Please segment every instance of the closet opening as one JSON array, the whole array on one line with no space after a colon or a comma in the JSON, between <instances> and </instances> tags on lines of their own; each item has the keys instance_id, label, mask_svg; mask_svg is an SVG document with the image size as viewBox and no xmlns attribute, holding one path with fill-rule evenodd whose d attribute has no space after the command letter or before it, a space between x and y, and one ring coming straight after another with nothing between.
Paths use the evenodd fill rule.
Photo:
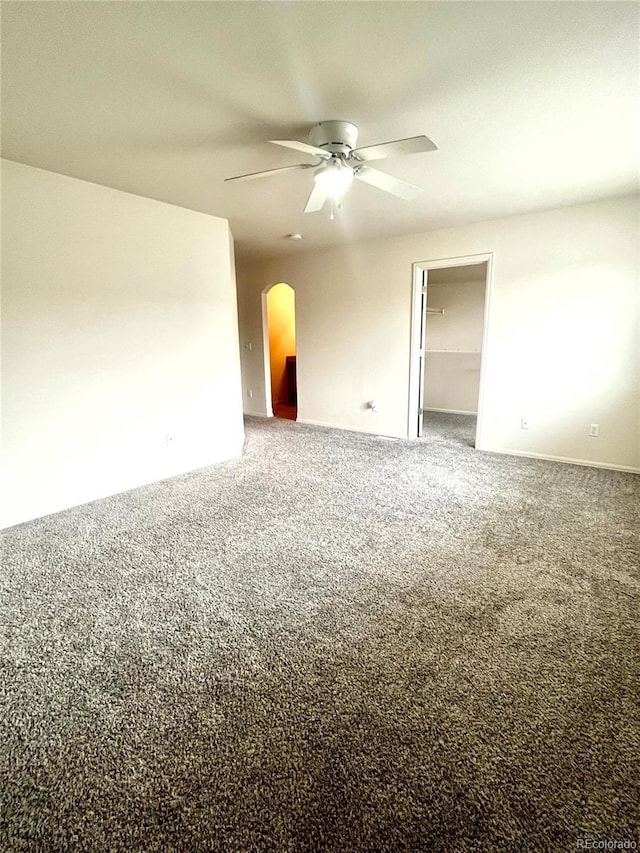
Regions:
<instances>
[{"instance_id":1,"label":"closet opening","mask_svg":"<svg viewBox=\"0 0 640 853\"><path fill-rule=\"evenodd\" d=\"M297 379L296 356L295 301L295 292L290 285L283 282L270 286L263 294L263 319L265 351L265 383L268 413L276 417L293 420L297 420Z\"/></svg>"},{"instance_id":2,"label":"closet opening","mask_svg":"<svg viewBox=\"0 0 640 853\"><path fill-rule=\"evenodd\" d=\"M489 255L447 260L414 265L414 338L410 408L409 437L441 440L478 448L482 446L481 432L483 401L483 355L486 345L491 259Z\"/></svg>"}]
</instances>

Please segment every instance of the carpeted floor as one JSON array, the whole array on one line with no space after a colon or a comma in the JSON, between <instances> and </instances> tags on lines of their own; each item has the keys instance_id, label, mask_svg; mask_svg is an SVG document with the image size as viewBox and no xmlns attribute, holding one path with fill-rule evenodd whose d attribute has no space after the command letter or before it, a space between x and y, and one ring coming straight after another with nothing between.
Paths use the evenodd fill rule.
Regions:
<instances>
[{"instance_id":1,"label":"carpeted floor","mask_svg":"<svg viewBox=\"0 0 640 853\"><path fill-rule=\"evenodd\" d=\"M1 851L81 851L123 853L162 851L333 851L343 853L411 851L571 851L581 837L638 842L640 789L639 613L639 478L634 475L477 453L468 420L432 417L424 441L410 443L306 426L285 420L249 420L244 458L15 527L4 533L0 827Z\"/></svg>"},{"instance_id":2,"label":"carpeted floor","mask_svg":"<svg viewBox=\"0 0 640 853\"><path fill-rule=\"evenodd\" d=\"M460 416L430 411L423 413L423 427L424 435L422 441L436 442L440 441L451 444L474 448L477 420L475 416Z\"/></svg>"}]
</instances>

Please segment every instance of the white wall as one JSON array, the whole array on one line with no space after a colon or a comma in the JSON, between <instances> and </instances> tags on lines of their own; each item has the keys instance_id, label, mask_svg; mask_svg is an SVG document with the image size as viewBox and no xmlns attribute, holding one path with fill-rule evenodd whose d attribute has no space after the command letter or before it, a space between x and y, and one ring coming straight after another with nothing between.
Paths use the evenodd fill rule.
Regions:
<instances>
[{"instance_id":1,"label":"white wall","mask_svg":"<svg viewBox=\"0 0 640 853\"><path fill-rule=\"evenodd\" d=\"M449 351L445 352L428 352L425 361L425 380L424 409L428 411L449 412L463 414L477 414L480 378L481 354L476 353Z\"/></svg>"},{"instance_id":2,"label":"white wall","mask_svg":"<svg viewBox=\"0 0 640 853\"><path fill-rule=\"evenodd\" d=\"M232 240L227 221L8 161L2 161L2 320L3 486L2 527L239 455L243 436Z\"/></svg>"},{"instance_id":3,"label":"white wall","mask_svg":"<svg viewBox=\"0 0 640 853\"><path fill-rule=\"evenodd\" d=\"M413 263L494 252L486 367L484 449L575 459L601 465L640 469L638 377L638 198L626 197L427 233L288 255L238 268L241 341L261 341L260 292L267 285L284 279L296 288L298 395L298 419L400 437L407 436L408 382ZM250 352L243 349L243 384L254 389L253 409L265 413L264 368L259 345ZM600 423L600 438L588 437L589 423ZM367 400L379 401L379 414L366 409ZM523 414L531 420L528 432L519 428Z\"/></svg>"},{"instance_id":4,"label":"white wall","mask_svg":"<svg viewBox=\"0 0 640 853\"><path fill-rule=\"evenodd\" d=\"M427 283L427 304L430 309L444 309L444 314L427 314L424 405L426 409L467 413L477 413L484 318L484 298L486 286L486 273L484 279L443 283Z\"/></svg>"}]
</instances>

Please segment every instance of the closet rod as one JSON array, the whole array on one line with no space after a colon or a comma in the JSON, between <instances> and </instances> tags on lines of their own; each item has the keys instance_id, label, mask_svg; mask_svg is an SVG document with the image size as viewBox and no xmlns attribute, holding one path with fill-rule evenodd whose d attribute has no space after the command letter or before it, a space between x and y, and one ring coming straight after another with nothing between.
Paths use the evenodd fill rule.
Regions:
<instances>
[{"instance_id":1,"label":"closet rod","mask_svg":"<svg viewBox=\"0 0 640 853\"><path fill-rule=\"evenodd\" d=\"M443 315L444 313L444 309L428 308L427 306L426 313L429 314L434 314Z\"/></svg>"}]
</instances>

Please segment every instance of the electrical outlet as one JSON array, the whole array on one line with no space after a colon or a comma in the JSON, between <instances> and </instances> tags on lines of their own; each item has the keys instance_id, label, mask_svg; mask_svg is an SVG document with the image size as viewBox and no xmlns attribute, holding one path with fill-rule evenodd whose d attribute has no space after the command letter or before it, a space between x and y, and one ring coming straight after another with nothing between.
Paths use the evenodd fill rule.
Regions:
<instances>
[{"instance_id":1,"label":"electrical outlet","mask_svg":"<svg viewBox=\"0 0 640 853\"><path fill-rule=\"evenodd\" d=\"M253 390L248 388L247 393L248 398L252 398L253 396Z\"/></svg>"},{"instance_id":2,"label":"electrical outlet","mask_svg":"<svg viewBox=\"0 0 640 853\"><path fill-rule=\"evenodd\" d=\"M529 419L526 417L521 417L521 429L526 430L530 429L529 428Z\"/></svg>"},{"instance_id":3,"label":"electrical outlet","mask_svg":"<svg viewBox=\"0 0 640 853\"><path fill-rule=\"evenodd\" d=\"M589 436L594 437L598 437L599 435L599 424L591 424L589 430Z\"/></svg>"},{"instance_id":4,"label":"electrical outlet","mask_svg":"<svg viewBox=\"0 0 640 853\"><path fill-rule=\"evenodd\" d=\"M176 441L176 436L173 434L167 434L166 437L166 443L167 447L170 447L174 445Z\"/></svg>"}]
</instances>

